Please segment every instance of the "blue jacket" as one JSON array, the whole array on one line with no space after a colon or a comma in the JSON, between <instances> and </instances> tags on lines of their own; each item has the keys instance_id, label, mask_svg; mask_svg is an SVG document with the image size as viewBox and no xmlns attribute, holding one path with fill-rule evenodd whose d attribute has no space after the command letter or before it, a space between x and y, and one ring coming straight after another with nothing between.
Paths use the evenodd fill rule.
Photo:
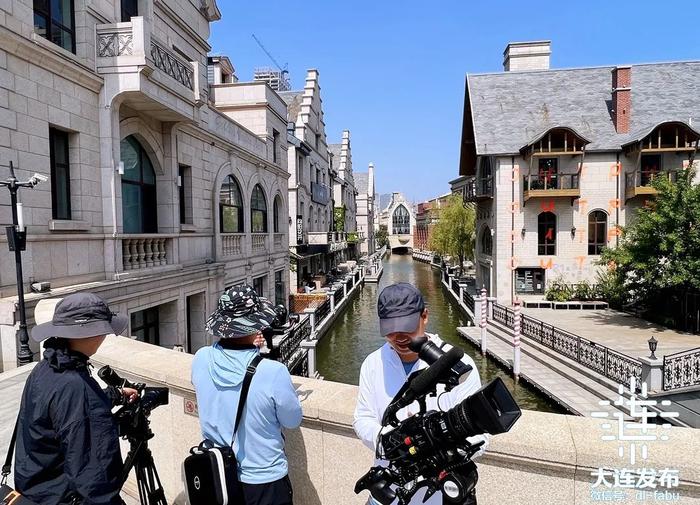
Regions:
<instances>
[{"instance_id":1,"label":"blue jacket","mask_svg":"<svg viewBox=\"0 0 700 505\"><path fill-rule=\"evenodd\" d=\"M285 477L289 471L284 449L283 427L289 429L297 428L302 422L302 410L288 370L282 363L266 359L260 362L253 378L234 446L239 468L239 478L243 483L256 484L269 483ZM258 353L256 346L229 346L225 349L218 343L213 346L201 348L196 354L192 366L192 380L196 393L202 436L220 446L230 446L241 388L247 366Z\"/></svg>"}]
</instances>

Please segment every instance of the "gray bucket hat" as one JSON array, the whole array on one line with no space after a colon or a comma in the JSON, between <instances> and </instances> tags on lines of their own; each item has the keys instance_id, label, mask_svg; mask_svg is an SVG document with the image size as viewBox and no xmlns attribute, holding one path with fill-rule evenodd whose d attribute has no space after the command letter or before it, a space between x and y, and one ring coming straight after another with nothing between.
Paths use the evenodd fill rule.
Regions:
<instances>
[{"instance_id":1,"label":"gray bucket hat","mask_svg":"<svg viewBox=\"0 0 700 505\"><path fill-rule=\"evenodd\" d=\"M271 326L277 315L272 304L264 298L259 297L253 288L245 283L230 288L223 293L219 299L217 309L211 315L206 323L206 329L214 336L220 338L239 338L254 334L266 328Z\"/></svg>"},{"instance_id":2,"label":"gray bucket hat","mask_svg":"<svg viewBox=\"0 0 700 505\"><path fill-rule=\"evenodd\" d=\"M383 337L392 333L413 333L418 327L420 318L425 308L424 298L418 289L408 283L397 283L385 287L379 295L377 307L380 325L380 332Z\"/></svg>"},{"instance_id":3,"label":"gray bucket hat","mask_svg":"<svg viewBox=\"0 0 700 505\"><path fill-rule=\"evenodd\" d=\"M35 341L40 342L50 337L57 337L71 339L78 339L111 334L122 335L128 327L128 321L127 317L113 313L102 298L92 293L76 293L67 296L56 304L51 321L35 326L30 333Z\"/></svg>"}]
</instances>

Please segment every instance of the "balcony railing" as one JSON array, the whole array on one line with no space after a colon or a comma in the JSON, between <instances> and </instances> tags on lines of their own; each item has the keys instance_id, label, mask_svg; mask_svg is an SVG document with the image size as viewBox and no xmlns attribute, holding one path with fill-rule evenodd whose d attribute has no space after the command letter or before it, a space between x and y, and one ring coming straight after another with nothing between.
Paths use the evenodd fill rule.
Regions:
<instances>
[{"instance_id":1,"label":"balcony railing","mask_svg":"<svg viewBox=\"0 0 700 505\"><path fill-rule=\"evenodd\" d=\"M245 234L236 233L232 234L221 234L222 248L222 253L224 257L231 257L238 256L243 254L244 244L244 240Z\"/></svg>"},{"instance_id":2,"label":"balcony railing","mask_svg":"<svg viewBox=\"0 0 700 505\"><path fill-rule=\"evenodd\" d=\"M275 233L274 236L274 247L276 251L281 251L279 250L287 249L288 245L284 243L284 234L280 233Z\"/></svg>"},{"instance_id":3,"label":"balcony railing","mask_svg":"<svg viewBox=\"0 0 700 505\"><path fill-rule=\"evenodd\" d=\"M472 179L465 185L464 192L465 190L464 197L465 201L478 201L488 199L493 197L493 177Z\"/></svg>"},{"instance_id":4,"label":"balcony railing","mask_svg":"<svg viewBox=\"0 0 700 505\"><path fill-rule=\"evenodd\" d=\"M155 235L126 235L122 240L122 249L123 267L124 271L140 270L169 264L168 250L172 238Z\"/></svg>"},{"instance_id":5,"label":"balcony railing","mask_svg":"<svg viewBox=\"0 0 700 505\"><path fill-rule=\"evenodd\" d=\"M267 234L261 233L253 233L252 236L252 250L254 253L259 252L263 252L267 251Z\"/></svg>"},{"instance_id":6,"label":"balcony railing","mask_svg":"<svg viewBox=\"0 0 700 505\"><path fill-rule=\"evenodd\" d=\"M347 248L347 232L308 232L308 241L309 245L321 245L328 246L329 252L335 252Z\"/></svg>"},{"instance_id":7,"label":"balcony railing","mask_svg":"<svg viewBox=\"0 0 700 505\"><path fill-rule=\"evenodd\" d=\"M523 177L523 182L524 200L534 197L554 197L558 196L575 198L580 196L580 178L579 174L549 174L547 175L527 175Z\"/></svg>"},{"instance_id":8,"label":"balcony railing","mask_svg":"<svg viewBox=\"0 0 700 505\"><path fill-rule=\"evenodd\" d=\"M194 91L194 73L192 64L184 61L180 59L162 45L152 40L151 43L150 54L155 66L180 83L184 86Z\"/></svg>"},{"instance_id":9,"label":"balcony railing","mask_svg":"<svg viewBox=\"0 0 700 505\"><path fill-rule=\"evenodd\" d=\"M625 194L627 199L640 195L653 195L657 194L657 190L652 186L652 182L659 177L666 177L670 181L675 183L679 175L679 170L635 170L625 174Z\"/></svg>"}]
</instances>

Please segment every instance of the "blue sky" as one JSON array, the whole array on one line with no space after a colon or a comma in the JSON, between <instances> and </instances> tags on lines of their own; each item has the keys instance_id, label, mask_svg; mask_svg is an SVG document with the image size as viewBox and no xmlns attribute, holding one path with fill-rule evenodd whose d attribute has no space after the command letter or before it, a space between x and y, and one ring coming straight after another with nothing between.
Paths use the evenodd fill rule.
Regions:
<instances>
[{"instance_id":1,"label":"blue sky","mask_svg":"<svg viewBox=\"0 0 700 505\"><path fill-rule=\"evenodd\" d=\"M457 176L465 73L502 71L502 52L509 41L550 39L552 43L551 68L700 59L700 50L695 26L700 10L697 0L682 0L667 4L646 0L614 2L460 1L363 1L308 0L302 2L218 0L223 19L214 24L211 40L212 53L229 55L241 80L251 80L254 67L272 64L250 35L254 33L283 66L288 63L294 90L302 88L307 68L318 68L329 144L339 142L343 128L351 130L354 171L365 171L369 161L375 162L378 192L402 191L410 200L421 201L449 191L448 181Z\"/></svg>"}]
</instances>

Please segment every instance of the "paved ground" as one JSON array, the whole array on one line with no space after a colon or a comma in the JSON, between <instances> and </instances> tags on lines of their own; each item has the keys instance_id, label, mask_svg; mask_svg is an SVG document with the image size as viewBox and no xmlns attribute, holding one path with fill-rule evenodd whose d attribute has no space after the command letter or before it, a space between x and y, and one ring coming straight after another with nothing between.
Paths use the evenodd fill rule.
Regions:
<instances>
[{"instance_id":1,"label":"paved ground","mask_svg":"<svg viewBox=\"0 0 700 505\"><path fill-rule=\"evenodd\" d=\"M3 373L0 373L0 458L3 462L7 452L13 429L15 424L23 390L26 379L34 365L29 366ZM127 505L139 505L138 501L126 495L122 495ZM12 474L8 483L12 486Z\"/></svg>"},{"instance_id":2,"label":"paved ground","mask_svg":"<svg viewBox=\"0 0 700 505\"><path fill-rule=\"evenodd\" d=\"M659 357L677 352L700 347L700 335L693 335L661 327L649 322L631 315L613 310L563 310L524 308L523 312L535 318L575 334L619 351L632 357L649 356L649 350L647 342L652 335L659 341L656 353Z\"/></svg>"}]
</instances>

